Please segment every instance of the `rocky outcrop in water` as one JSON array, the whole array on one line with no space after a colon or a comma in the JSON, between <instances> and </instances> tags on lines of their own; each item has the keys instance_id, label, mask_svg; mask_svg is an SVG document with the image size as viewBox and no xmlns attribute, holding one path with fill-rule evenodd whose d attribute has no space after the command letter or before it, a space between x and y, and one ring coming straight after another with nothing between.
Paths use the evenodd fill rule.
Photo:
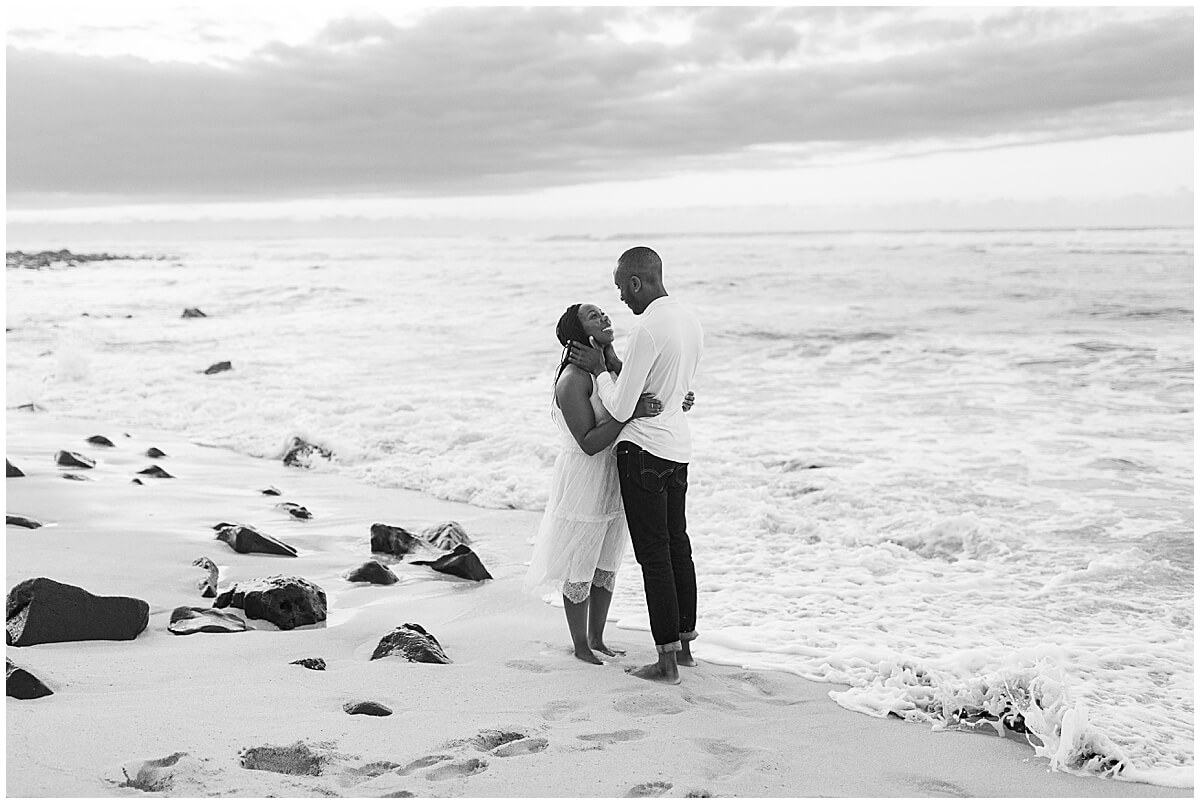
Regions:
<instances>
[{"instance_id":1,"label":"rocky outcrop in water","mask_svg":"<svg viewBox=\"0 0 1200 804\"><path fill-rule=\"evenodd\" d=\"M234 614L210 609L182 606L172 610L168 630L175 635L185 635L203 632L208 633L234 633L248 631L248 626L242 618Z\"/></svg>"},{"instance_id":2,"label":"rocky outcrop in water","mask_svg":"<svg viewBox=\"0 0 1200 804\"><path fill-rule=\"evenodd\" d=\"M248 526L223 523L218 528L216 538L229 544L236 552L245 554L252 553L257 553L295 557L297 553L296 549L274 538L260 532Z\"/></svg>"},{"instance_id":3,"label":"rocky outcrop in water","mask_svg":"<svg viewBox=\"0 0 1200 804\"><path fill-rule=\"evenodd\" d=\"M399 656L411 662L447 664L452 663L443 650L436 638L418 624L405 623L383 637L372 654L370 661L390 656Z\"/></svg>"},{"instance_id":4,"label":"rocky outcrop in water","mask_svg":"<svg viewBox=\"0 0 1200 804\"><path fill-rule=\"evenodd\" d=\"M6 459L6 478L23 477L25 476L24 472L10 462Z\"/></svg>"},{"instance_id":5,"label":"rocky outcrop in water","mask_svg":"<svg viewBox=\"0 0 1200 804\"><path fill-rule=\"evenodd\" d=\"M220 373L226 371L232 370L232 365L230 361L222 361L213 364L203 371L204 374L209 375Z\"/></svg>"},{"instance_id":6,"label":"rocky outcrop in water","mask_svg":"<svg viewBox=\"0 0 1200 804\"><path fill-rule=\"evenodd\" d=\"M54 694L42 681L32 674L16 665L10 660L6 659L6 696L24 700L34 699Z\"/></svg>"},{"instance_id":7,"label":"rocky outcrop in water","mask_svg":"<svg viewBox=\"0 0 1200 804\"><path fill-rule=\"evenodd\" d=\"M203 311L198 308L185 308L181 316L183 318L193 318L208 317Z\"/></svg>"},{"instance_id":8,"label":"rocky outcrop in water","mask_svg":"<svg viewBox=\"0 0 1200 804\"><path fill-rule=\"evenodd\" d=\"M469 548L464 545L460 545L451 552L432 561L414 561L410 563L421 565L426 565L437 571L474 581L493 579L476 554Z\"/></svg>"},{"instance_id":9,"label":"rocky outcrop in water","mask_svg":"<svg viewBox=\"0 0 1200 804\"><path fill-rule=\"evenodd\" d=\"M36 529L43 526L41 522L27 517L6 514L6 525L10 525L30 529Z\"/></svg>"},{"instance_id":10,"label":"rocky outcrop in water","mask_svg":"<svg viewBox=\"0 0 1200 804\"><path fill-rule=\"evenodd\" d=\"M89 445L104 447L115 447L114 443L109 439L102 435L94 435L87 438L86 441Z\"/></svg>"},{"instance_id":11,"label":"rocky outcrop in water","mask_svg":"<svg viewBox=\"0 0 1200 804\"><path fill-rule=\"evenodd\" d=\"M333 452L318 445L309 443L299 437L293 437L284 453L283 461L284 465L305 468L309 468L317 457L328 460L332 458Z\"/></svg>"},{"instance_id":12,"label":"rocky outcrop in water","mask_svg":"<svg viewBox=\"0 0 1200 804\"><path fill-rule=\"evenodd\" d=\"M137 474L149 477L164 479L169 479L175 477L157 465L152 465L137 472Z\"/></svg>"},{"instance_id":13,"label":"rocky outcrop in water","mask_svg":"<svg viewBox=\"0 0 1200 804\"><path fill-rule=\"evenodd\" d=\"M39 577L20 582L9 591L6 606L8 645L23 646L50 643L95 640L133 640L147 627L150 605L145 601L128 597L94 595L81 588L58 582L48 578Z\"/></svg>"},{"instance_id":14,"label":"rocky outcrop in water","mask_svg":"<svg viewBox=\"0 0 1200 804\"><path fill-rule=\"evenodd\" d=\"M82 263L99 261L163 259L159 257L120 255L114 255L106 253L94 254L75 254L66 249L56 251L45 251L30 253L26 253L22 251L6 251L6 268L38 269L51 267L57 263L62 263L67 266L72 266Z\"/></svg>"},{"instance_id":15,"label":"rocky outcrop in water","mask_svg":"<svg viewBox=\"0 0 1200 804\"><path fill-rule=\"evenodd\" d=\"M272 486L270 486L260 490L260 494L267 496L281 496L282 492L278 489Z\"/></svg>"},{"instance_id":16,"label":"rocky outcrop in water","mask_svg":"<svg viewBox=\"0 0 1200 804\"><path fill-rule=\"evenodd\" d=\"M213 607L219 608L232 607L242 608L249 618L267 620L283 630L290 630L297 627L326 621L327 605L325 592L310 581L299 577L278 575L238 583L217 597Z\"/></svg>"},{"instance_id":17,"label":"rocky outcrop in water","mask_svg":"<svg viewBox=\"0 0 1200 804\"><path fill-rule=\"evenodd\" d=\"M388 554L402 557L423 546L423 542L404 528L375 522L370 529L371 537L370 548L372 552Z\"/></svg>"},{"instance_id":18,"label":"rocky outcrop in water","mask_svg":"<svg viewBox=\"0 0 1200 804\"><path fill-rule=\"evenodd\" d=\"M285 511L294 518L304 520L312 519L312 514L304 506L291 502L278 503L276 507Z\"/></svg>"},{"instance_id":19,"label":"rocky outcrop in water","mask_svg":"<svg viewBox=\"0 0 1200 804\"><path fill-rule=\"evenodd\" d=\"M461 545L469 545L471 541L460 524L454 521L450 521L424 529L419 537L435 548L443 550L452 550Z\"/></svg>"},{"instance_id":20,"label":"rocky outcrop in water","mask_svg":"<svg viewBox=\"0 0 1200 804\"><path fill-rule=\"evenodd\" d=\"M95 467L95 461L78 453L63 450L59 450L54 457L57 465L65 467L90 469Z\"/></svg>"},{"instance_id":21,"label":"rocky outcrop in water","mask_svg":"<svg viewBox=\"0 0 1200 804\"><path fill-rule=\"evenodd\" d=\"M151 447L146 451L145 455L150 458L160 458L167 457L166 453L155 447Z\"/></svg>"},{"instance_id":22,"label":"rocky outcrop in water","mask_svg":"<svg viewBox=\"0 0 1200 804\"><path fill-rule=\"evenodd\" d=\"M398 579L391 569L377 561L370 560L347 573L346 579L351 582L365 582L380 585L389 585L397 583Z\"/></svg>"}]
</instances>

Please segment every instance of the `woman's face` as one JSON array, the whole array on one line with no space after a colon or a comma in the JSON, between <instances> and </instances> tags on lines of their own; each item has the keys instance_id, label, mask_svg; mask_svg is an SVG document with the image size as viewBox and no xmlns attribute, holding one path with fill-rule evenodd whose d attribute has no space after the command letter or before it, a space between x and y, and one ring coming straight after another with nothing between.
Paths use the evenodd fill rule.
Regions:
<instances>
[{"instance_id":1,"label":"woman's face","mask_svg":"<svg viewBox=\"0 0 1200 804\"><path fill-rule=\"evenodd\" d=\"M595 339L596 343L602 346L613 343L614 335L610 320L606 314L596 306L591 304L582 304L579 309L578 315L584 331L591 337Z\"/></svg>"}]
</instances>

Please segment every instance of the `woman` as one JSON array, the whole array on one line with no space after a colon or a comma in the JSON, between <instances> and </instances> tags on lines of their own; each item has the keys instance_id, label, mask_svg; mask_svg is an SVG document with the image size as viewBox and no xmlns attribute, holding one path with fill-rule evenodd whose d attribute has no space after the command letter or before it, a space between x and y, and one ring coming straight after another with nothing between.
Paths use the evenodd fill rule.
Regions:
<instances>
[{"instance_id":1,"label":"woman","mask_svg":"<svg viewBox=\"0 0 1200 804\"><path fill-rule=\"evenodd\" d=\"M612 447L626 422L615 421L601 403L591 374L569 364L565 352L571 340L602 346L608 370L617 375L622 367L613 347L614 335L609 318L594 304L576 304L568 307L557 324L556 335L565 350L556 375L554 403L550 414L562 433L561 452L556 460L548 503L537 537L525 585L526 591L552 586L561 592L575 657L592 664L603 664L593 650L612 657L621 653L605 646L603 635L618 570L629 539ZM661 414L661 402L648 393L643 395L632 418ZM685 411L692 406L692 394L684 402Z\"/></svg>"}]
</instances>

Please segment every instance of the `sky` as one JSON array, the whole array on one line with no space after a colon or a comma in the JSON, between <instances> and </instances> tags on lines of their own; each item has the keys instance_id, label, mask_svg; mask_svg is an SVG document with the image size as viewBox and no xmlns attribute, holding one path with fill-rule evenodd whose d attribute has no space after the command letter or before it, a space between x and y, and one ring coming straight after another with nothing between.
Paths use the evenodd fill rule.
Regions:
<instances>
[{"instance_id":1,"label":"sky","mask_svg":"<svg viewBox=\"0 0 1200 804\"><path fill-rule=\"evenodd\" d=\"M7 5L7 230L9 237L47 231L114 229L163 232L586 234L639 231L969 228L1192 225L1194 204L1194 15L1191 7L653 7L422 7L404 3L231 0L86 3L12 0Z\"/></svg>"}]
</instances>

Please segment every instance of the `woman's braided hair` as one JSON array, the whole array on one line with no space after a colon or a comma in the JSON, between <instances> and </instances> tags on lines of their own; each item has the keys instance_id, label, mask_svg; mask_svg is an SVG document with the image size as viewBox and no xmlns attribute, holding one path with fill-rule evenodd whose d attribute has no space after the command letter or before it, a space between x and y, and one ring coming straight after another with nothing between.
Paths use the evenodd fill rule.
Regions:
<instances>
[{"instance_id":1,"label":"woman's braided hair","mask_svg":"<svg viewBox=\"0 0 1200 804\"><path fill-rule=\"evenodd\" d=\"M571 340L584 344L589 343L589 337L584 329L579 316L579 310L582 304L574 304L568 307L557 322L555 333L559 342L563 347L562 357L555 378L556 383L564 368L569 364L568 350Z\"/></svg>"}]
</instances>

